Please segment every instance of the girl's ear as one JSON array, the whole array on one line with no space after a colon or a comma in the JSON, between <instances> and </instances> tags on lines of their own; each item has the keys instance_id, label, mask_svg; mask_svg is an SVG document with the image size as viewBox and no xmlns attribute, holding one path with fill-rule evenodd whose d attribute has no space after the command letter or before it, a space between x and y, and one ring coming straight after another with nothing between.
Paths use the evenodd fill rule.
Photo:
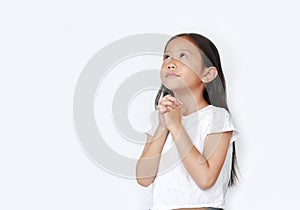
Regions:
<instances>
[{"instance_id":1,"label":"girl's ear","mask_svg":"<svg viewBox=\"0 0 300 210\"><path fill-rule=\"evenodd\" d=\"M208 83L215 79L218 75L218 71L217 71L216 67L208 67L210 68L206 68L204 71L204 73L201 79L203 83Z\"/></svg>"}]
</instances>

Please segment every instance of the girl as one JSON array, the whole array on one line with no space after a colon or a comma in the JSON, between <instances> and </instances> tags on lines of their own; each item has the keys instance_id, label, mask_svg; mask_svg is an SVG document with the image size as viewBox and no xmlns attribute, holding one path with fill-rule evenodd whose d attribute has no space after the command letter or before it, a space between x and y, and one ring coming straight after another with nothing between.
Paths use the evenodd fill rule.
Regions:
<instances>
[{"instance_id":1,"label":"girl","mask_svg":"<svg viewBox=\"0 0 300 210\"><path fill-rule=\"evenodd\" d=\"M225 195L228 188L236 183L237 177L235 168L236 164L235 141L238 135L227 106L225 81L221 66L219 54L214 44L204 36L197 34L190 33L176 35L168 41L164 50L163 62L160 73L162 84L155 101L156 109L151 114L151 123L148 123L146 128L147 140L143 151L137 163L136 170L137 182L147 188L151 183L153 187L153 205L151 210L198 210L223 209L225 204Z\"/></svg>"}]
</instances>

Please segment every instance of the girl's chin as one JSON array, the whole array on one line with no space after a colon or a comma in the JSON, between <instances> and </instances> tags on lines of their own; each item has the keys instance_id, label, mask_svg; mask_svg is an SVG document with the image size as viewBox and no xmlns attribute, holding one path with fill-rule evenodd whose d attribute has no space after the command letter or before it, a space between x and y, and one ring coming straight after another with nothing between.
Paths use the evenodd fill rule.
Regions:
<instances>
[{"instance_id":1,"label":"girl's chin","mask_svg":"<svg viewBox=\"0 0 300 210\"><path fill-rule=\"evenodd\" d=\"M163 81L164 86L173 91L178 90L189 89L187 85L187 84L181 82L175 81L177 82L169 81Z\"/></svg>"},{"instance_id":2,"label":"girl's chin","mask_svg":"<svg viewBox=\"0 0 300 210\"><path fill-rule=\"evenodd\" d=\"M164 86L174 92L178 92L177 91L179 92L184 90L188 90L189 89L185 86L181 86L173 84L164 84Z\"/></svg>"}]
</instances>

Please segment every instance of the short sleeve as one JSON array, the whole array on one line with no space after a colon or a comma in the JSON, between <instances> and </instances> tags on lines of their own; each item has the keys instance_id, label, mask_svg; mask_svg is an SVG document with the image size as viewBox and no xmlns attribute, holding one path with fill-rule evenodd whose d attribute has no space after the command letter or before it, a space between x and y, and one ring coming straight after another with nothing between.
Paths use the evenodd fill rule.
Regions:
<instances>
[{"instance_id":1,"label":"short sleeve","mask_svg":"<svg viewBox=\"0 0 300 210\"><path fill-rule=\"evenodd\" d=\"M230 114L226 109L217 107L217 108L213 110L211 124L210 123L210 128L208 134L213 133L218 133L228 131L233 131L232 134L232 136L230 142L231 143L235 141L239 138L239 133Z\"/></svg>"},{"instance_id":2,"label":"short sleeve","mask_svg":"<svg viewBox=\"0 0 300 210\"><path fill-rule=\"evenodd\" d=\"M154 134L158 125L159 122L157 110L153 111L152 111L149 118L146 123L144 131L145 134L151 134L149 135L154 136Z\"/></svg>"}]
</instances>

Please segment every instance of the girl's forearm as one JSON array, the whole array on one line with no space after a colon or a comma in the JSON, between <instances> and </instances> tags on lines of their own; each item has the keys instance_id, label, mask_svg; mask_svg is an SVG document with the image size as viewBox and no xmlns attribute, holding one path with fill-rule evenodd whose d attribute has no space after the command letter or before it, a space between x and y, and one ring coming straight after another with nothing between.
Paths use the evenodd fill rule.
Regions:
<instances>
[{"instance_id":1,"label":"girl's forearm","mask_svg":"<svg viewBox=\"0 0 300 210\"><path fill-rule=\"evenodd\" d=\"M210 181L209 171L209 167L208 162L204 156L204 155L200 153L196 147L193 144L185 129L182 125L181 125L173 129L170 129L170 132L175 142L178 151L184 165L187 170L191 176L201 189L207 189L211 180Z\"/></svg>"},{"instance_id":2,"label":"girl's forearm","mask_svg":"<svg viewBox=\"0 0 300 210\"><path fill-rule=\"evenodd\" d=\"M158 126L153 136L153 138L147 139L147 142L141 156L137 162L136 171L137 182L141 185L146 187L147 186L151 184L154 180L157 174L161 155L163 148L164 145L167 137L168 131L165 127L161 126Z\"/></svg>"}]
</instances>

